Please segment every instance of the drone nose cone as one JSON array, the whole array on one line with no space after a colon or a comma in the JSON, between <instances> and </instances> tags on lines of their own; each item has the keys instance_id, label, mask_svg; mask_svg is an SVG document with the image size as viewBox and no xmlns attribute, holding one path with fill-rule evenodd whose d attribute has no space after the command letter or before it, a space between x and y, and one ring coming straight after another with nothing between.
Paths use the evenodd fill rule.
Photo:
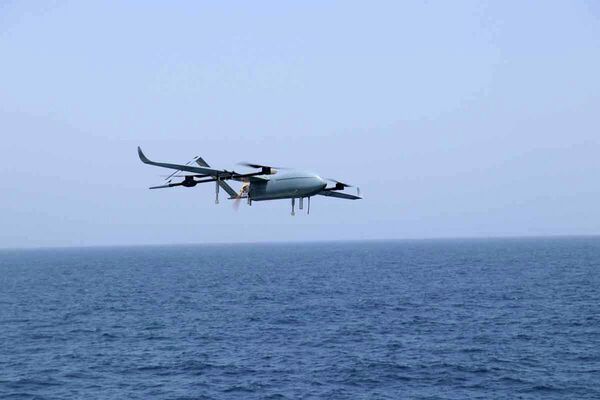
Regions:
<instances>
[{"instance_id":1,"label":"drone nose cone","mask_svg":"<svg viewBox=\"0 0 600 400\"><path fill-rule=\"evenodd\" d=\"M316 176L320 184L324 187L328 184L327 183L324 179L319 176Z\"/></svg>"}]
</instances>

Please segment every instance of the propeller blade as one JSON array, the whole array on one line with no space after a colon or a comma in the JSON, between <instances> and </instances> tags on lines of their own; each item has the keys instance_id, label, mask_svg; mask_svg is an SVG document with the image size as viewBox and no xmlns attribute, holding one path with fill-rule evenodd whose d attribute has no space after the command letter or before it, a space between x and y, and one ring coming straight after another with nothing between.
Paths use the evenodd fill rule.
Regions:
<instances>
[{"instance_id":1,"label":"propeller blade","mask_svg":"<svg viewBox=\"0 0 600 400\"><path fill-rule=\"evenodd\" d=\"M351 187L353 187L353 185L347 184L336 180L331 178L324 178L327 180L336 184L336 186L340 186L344 188Z\"/></svg>"},{"instance_id":2,"label":"propeller blade","mask_svg":"<svg viewBox=\"0 0 600 400\"><path fill-rule=\"evenodd\" d=\"M246 162L239 162L238 165L240 165L252 168L269 168L269 166L252 163Z\"/></svg>"},{"instance_id":3,"label":"propeller blade","mask_svg":"<svg viewBox=\"0 0 600 400\"><path fill-rule=\"evenodd\" d=\"M242 186L238 194L235 198L233 203L233 207L235 211L238 211L241 203L242 198L248 198L250 187L250 182L245 182Z\"/></svg>"},{"instance_id":4,"label":"propeller blade","mask_svg":"<svg viewBox=\"0 0 600 400\"><path fill-rule=\"evenodd\" d=\"M236 212L240 210L239 209L241 202L241 198L237 197L239 198L234 199L233 206L233 208Z\"/></svg>"},{"instance_id":5,"label":"propeller blade","mask_svg":"<svg viewBox=\"0 0 600 400\"><path fill-rule=\"evenodd\" d=\"M277 172L277 170L287 170L291 169L287 167L271 166L259 164L246 162L239 162L238 165L246 166L247 167L259 169L263 169L264 172L265 170L265 174L273 174Z\"/></svg>"}]
</instances>

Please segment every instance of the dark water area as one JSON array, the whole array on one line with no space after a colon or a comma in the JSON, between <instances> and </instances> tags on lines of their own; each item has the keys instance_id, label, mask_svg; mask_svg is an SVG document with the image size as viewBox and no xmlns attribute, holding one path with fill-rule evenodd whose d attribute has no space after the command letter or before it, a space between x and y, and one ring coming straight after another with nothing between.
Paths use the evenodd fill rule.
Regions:
<instances>
[{"instance_id":1,"label":"dark water area","mask_svg":"<svg viewBox=\"0 0 600 400\"><path fill-rule=\"evenodd\" d=\"M0 250L0 399L522 399L600 399L600 238L546 239L452 240L372 242L21 250Z\"/></svg>"}]
</instances>

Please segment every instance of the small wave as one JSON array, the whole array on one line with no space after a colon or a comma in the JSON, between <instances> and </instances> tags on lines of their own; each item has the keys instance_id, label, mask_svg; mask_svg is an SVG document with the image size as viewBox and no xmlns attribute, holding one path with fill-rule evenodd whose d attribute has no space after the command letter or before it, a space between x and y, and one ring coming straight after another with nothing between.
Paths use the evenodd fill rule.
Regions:
<instances>
[{"instance_id":1,"label":"small wave","mask_svg":"<svg viewBox=\"0 0 600 400\"><path fill-rule=\"evenodd\" d=\"M134 370L144 372L149 371L158 371L168 369L169 367L162 365L147 365L143 366L139 366Z\"/></svg>"},{"instance_id":2,"label":"small wave","mask_svg":"<svg viewBox=\"0 0 600 400\"><path fill-rule=\"evenodd\" d=\"M223 389L223 392L228 393L255 393L255 390L246 386L236 385Z\"/></svg>"},{"instance_id":3,"label":"small wave","mask_svg":"<svg viewBox=\"0 0 600 400\"><path fill-rule=\"evenodd\" d=\"M499 382L511 384L530 384L532 383L528 381L517 377L507 376L503 376L498 379Z\"/></svg>"},{"instance_id":4,"label":"small wave","mask_svg":"<svg viewBox=\"0 0 600 400\"><path fill-rule=\"evenodd\" d=\"M526 393L542 392L543 393L555 393L562 392L565 390L562 388L546 384L538 384L528 388L522 389L521 392Z\"/></svg>"},{"instance_id":5,"label":"small wave","mask_svg":"<svg viewBox=\"0 0 600 400\"><path fill-rule=\"evenodd\" d=\"M217 368L217 366L211 363L192 360L193 361L187 361L184 363L178 364L176 367L182 371L189 372L196 374L200 373L213 368Z\"/></svg>"},{"instance_id":6,"label":"small wave","mask_svg":"<svg viewBox=\"0 0 600 400\"><path fill-rule=\"evenodd\" d=\"M274 393L276 394L270 394L265 396L264 398L268 400L277 400L288 399L288 397L284 395L279 393Z\"/></svg>"},{"instance_id":7,"label":"small wave","mask_svg":"<svg viewBox=\"0 0 600 400\"><path fill-rule=\"evenodd\" d=\"M15 392L11 393L3 394L2 397L4 399L16 399L20 400L31 399L40 399L39 395L33 394L34 393L22 392Z\"/></svg>"},{"instance_id":8,"label":"small wave","mask_svg":"<svg viewBox=\"0 0 600 400\"><path fill-rule=\"evenodd\" d=\"M45 387L58 386L62 384L62 383L52 378L43 379L33 378L22 378L20 379L6 382L6 386L13 388L34 387L38 388Z\"/></svg>"}]
</instances>

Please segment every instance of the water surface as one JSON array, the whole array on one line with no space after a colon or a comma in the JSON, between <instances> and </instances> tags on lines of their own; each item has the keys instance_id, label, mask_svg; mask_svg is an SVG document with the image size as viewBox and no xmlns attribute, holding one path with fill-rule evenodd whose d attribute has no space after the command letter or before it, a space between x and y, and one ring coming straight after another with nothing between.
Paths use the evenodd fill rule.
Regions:
<instances>
[{"instance_id":1,"label":"water surface","mask_svg":"<svg viewBox=\"0 0 600 400\"><path fill-rule=\"evenodd\" d=\"M404 398L427 399L593 399L600 399L600 238L554 239L457 240L152 247L25 250L0 250L0 398L23 399L151 399L395 399Z\"/></svg>"}]
</instances>

